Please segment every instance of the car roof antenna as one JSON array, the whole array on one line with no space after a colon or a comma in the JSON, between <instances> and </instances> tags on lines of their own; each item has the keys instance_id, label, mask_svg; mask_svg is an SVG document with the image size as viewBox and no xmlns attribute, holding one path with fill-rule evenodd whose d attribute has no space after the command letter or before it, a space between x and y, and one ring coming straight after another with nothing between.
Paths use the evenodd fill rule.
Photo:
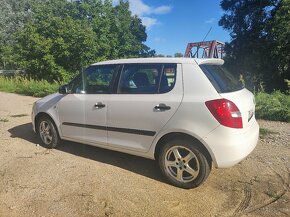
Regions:
<instances>
[{"instance_id":1,"label":"car roof antenna","mask_svg":"<svg viewBox=\"0 0 290 217\"><path fill-rule=\"evenodd\" d=\"M201 43L203 43L211 31L212 29L212 27L210 27L210 28L203 39ZM199 51L199 47L197 47L197 49L194 55L191 56L194 57L195 57L198 51Z\"/></svg>"}]
</instances>

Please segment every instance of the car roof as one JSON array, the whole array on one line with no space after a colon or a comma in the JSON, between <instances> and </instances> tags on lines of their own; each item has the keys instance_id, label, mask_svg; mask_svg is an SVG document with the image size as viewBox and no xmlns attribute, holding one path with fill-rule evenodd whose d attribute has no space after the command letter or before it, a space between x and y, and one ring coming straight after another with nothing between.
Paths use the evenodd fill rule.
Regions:
<instances>
[{"instance_id":1,"label":"car roof","mask_svg":"<svg viewBox=\"0 0 290 217\"><path fill-rule=\"evenodd\" d=\"M157 57L155 58L136 58L122 59L110 60L99 62L92 64L93 65L101 65L120 64L126 64L133 63L137 64L150 63L173 63L192 64L197 64L199 65L204 64L217 65L221 65L225 62L221 59L211 58L204 58L200 59L194 58L161 58Z\"/></svg>"}]
</instances>

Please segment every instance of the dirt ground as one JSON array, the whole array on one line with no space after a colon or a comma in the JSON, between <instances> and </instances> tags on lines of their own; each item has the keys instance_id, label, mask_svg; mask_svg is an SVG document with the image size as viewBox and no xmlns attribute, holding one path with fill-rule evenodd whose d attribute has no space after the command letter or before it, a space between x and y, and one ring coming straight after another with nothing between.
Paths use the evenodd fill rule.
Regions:
<instances>
[{"instance_id":1,"label":"dirt ground","mask_svg":"<svg viewBox=\"0 0 290 217\"><path fill-rule=\"evenodd\" d=\"M13 216L116 216L258 216L290 216L290 188L289 184L290 172L290 124L279 122L259 121L260 127L271 130L271 132L261 139L253 153L238 165L228 169L213 169L207 181L199 188L188 190L180 189L167 184L161 176L156 162L138 157L76 143L66 142L56 150L48 150L38 144L38 140L32 129L30 114L32 105L36 98L0 92L0 217Z\"/></svg>"}]
</instances>

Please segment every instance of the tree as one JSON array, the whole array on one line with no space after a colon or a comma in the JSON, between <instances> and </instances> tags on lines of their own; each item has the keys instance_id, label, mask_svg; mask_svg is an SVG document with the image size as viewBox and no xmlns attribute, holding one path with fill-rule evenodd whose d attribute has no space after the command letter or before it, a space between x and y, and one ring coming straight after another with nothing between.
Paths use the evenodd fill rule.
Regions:
<instances>
[{"instance_id":1,"label":"tree","mask_svg":"<svg viewBox=\"0 0 290 217\"><path fill-rule=\"evenodd\" d=\"M12 47L15 43L15 38L14 40L13 34L24 26L26 21L30 18L31 8L31 4L32 0L0 0L0 68L9 69L15 67L15 60Z\"/></svg>"},{"instance_id":2,"label":"tree","mask_svg":"<svg viewBox=\"0 0 290 217\"><path fill-rule=\"evenodd\" d=\"M174 54L174 57L183 57L183 54L178 52Z\"/></svg>"},{"instance_id":3,"label":"tree","mask_svg":"<svg viewBox=\"0 0 290 217\"><path fill-rule=\"evenodd\" d=\"M15 37L18 43L14 46L14 50L17 55L18 62L21 68L25 69L29 76L36 79L45 79L51 82L55 80L60 81L65 80L75 74L81 67L89 64L89 62L96 58L98 44L96 40L96 35L88 23L78 19L74 19L65 11L67 2L61 1L55 1L54 3L50 2L46 4L34 4L32 19L26 23L24 27L15 33Z\"/></svg>"},{"instance_id":4,"label":"tree","mask_svg":"<svg viewBox=\"0 0 290 217\"><path fill-rule=\"evenodd\" d=\"M274 89L283 89L283 80L284 78L279 70L279 64L274 57L274 53L272 52L279 44L274 45L269 26L273 24L273 19L275 19L275 15L274 11L278 11L281 3L284 2L289 2L289 0L284 1L274 0L242 0L238 1L234 0L221 0L221 6L225 13L220 19L219 23L222 27L230 32L231 42L226 44L225 50L226 52L226 65L230 68L235 71L237 75L242 75L248 85L252 88L258 88L263 84L268 92ZM288 14L286 20L290 18Z\"/></svg>"},{"instance_id":5,"label":"tree","mask_svg":"<svg viewBox=\"0 0 290 217\"><path fill-rule=\"evenodd\" d=\"M45 79L51 82L54 81L60 81L65 80L76 74L81 67L89 64L96 56L98 45L96 41L96 35L89 26L79 21L76 21L70 18L63 19L56 17L47 17L47 20L39 21L38 25L31 23L27 24L24 29L17 34L18 45L15 48L15 52L19 54L19 63L21 67L25 69L30 77L37 79Z\"/></svg>"},{"instance_id":6,"label":"tree","mask_svg":"<svg viewBox=\"0 0 290 217\"><path fill-rule=\"evenodd\" d=\"M66 80L76 73L82 68L93 62L109 59L144 56L152 56L156 53L144 44L147 38L145 27L142 23L141 19L132 15L129 9L129 2L120 0L120 4L114 7L111 0L87 0L77 1L57 0L52 1L48 0L20 0L30 2L29 9L29 19L24 19L21 25L8 35L13 39L13 43L7 44L7 46L0 46L1 50L7 49L5 57L10 52L17 65L13 67L19 67L26 70L29 76L36 79L45 79L49 81L61 81ZM5 0L8 6L9 6L9 1ZM13 9L10 10L14 13Z\"/></svg>"},{"instance_id":7,"label":"tree","mask_svg":"<svg viewBox=\"0 0 290 217\"><path fill-rule=\"evenodd\" d=\"M277 63L279 75L284 79L290 80L290 0L282 0L278 5L276 9L272 11L273 18L270 22L268 26L269 32L269 39L273 48L271 53L275 62ZM285 81L285 90L287 85Z\"/></svg>"}]
</instances>

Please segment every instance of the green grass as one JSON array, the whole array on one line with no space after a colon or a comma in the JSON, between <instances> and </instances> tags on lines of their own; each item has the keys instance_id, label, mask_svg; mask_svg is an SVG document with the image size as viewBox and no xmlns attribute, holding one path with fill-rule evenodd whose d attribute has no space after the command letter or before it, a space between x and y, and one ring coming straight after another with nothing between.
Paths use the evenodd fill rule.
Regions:
<instances>
[{"instance_id":1,"label":"green grass","mask_svg":"<svg viewBox=\"0 0 290 217\"><path fill-rule=\"evenodd\" d=\"M265 193L265 194L272 198L277 200L278 199L281 197L275 192L269 191L267 191L263 193Z\"/></svg>"},{"instance_id":2,"label":"green grass","mask_svg":"<svg viewBox=\"0 0 290 217\"><path fill-rule=\"evenodd\" d=\"M16 93L24 95L26 95L38 97L42 97L48 95L57 91L60 84L56 83L50 83L44 80L39 81L31 79L27 79L22 77L7 78L2 76L0 76L0 91Z\"/></svg>"},{"instance_id":3,"label":"green grass","mask_svg":"<svg viewBox=\"0 0 290 217\"><path fill-rule=\"evenodd\" d=\"M264 138L268 135L274 134L278 134L280 133L264 128L260 128L259 131L260 138Z\"/></svg>"},{"instance_id":4,"label":"green grass","mask_svg":"<svg viewBox=\"0 0 290 217\"><path fill-rule=\"evenodd\" d=\"M0 122L7 122L10 121L6 118L1 118L0 116Z\"/></svg>"},{"instance_id":5,"label":"green grass","mask_svg":"<svg viewBox=\"0 0 290 217\"><path fill-rule=\"evenodd\" d=\"M264 92L260 92L256 94L256 117L260 119L270 120L277 121L281 121L290 122L290 98L289 94L284 94L279 91L275 91L274 93L268 94Z\"/></svg>"}]
</instances>

